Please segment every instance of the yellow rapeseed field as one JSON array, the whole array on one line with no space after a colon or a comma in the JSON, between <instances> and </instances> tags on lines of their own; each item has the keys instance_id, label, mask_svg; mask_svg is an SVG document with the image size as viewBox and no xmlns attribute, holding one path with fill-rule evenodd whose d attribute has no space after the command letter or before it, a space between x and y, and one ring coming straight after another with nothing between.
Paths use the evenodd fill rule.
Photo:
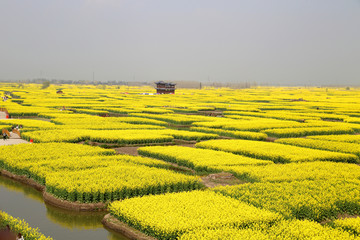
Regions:
<instances>
[{"instance_id":1,"label":"yellow rapeseed field","mask_svg":"<svg viewBox=\"0 0 360 240\"><path fill-rule=\"evenodd\" d=\"M39 84L0 83L0 95L10 97L0 103L1 116L0 127L9 131L15 128L12 139L15 135L34 143L8 146L0 146L0 169L32 179L46 187L45 191L60 199L81 203L107 202L112 215L145 233L160 239L300 239L360 239L359 218L353 218L360 214L360 159L360 88L340 88L258 87L238 89L208 87L201 89L177 89L175 94L154 94L154 87L54 84L43 90ZM38 237L27 225L1 212L2 218ZM144 156L130 156L126 154L139 154ZM63 94L56 93L59 88Z\"/></svg>"},{"instance_id":2,"label":"yellow rapeseed field","mask_svg":"<svg viewBox=\"0 0 360 240\"><path fill-rule=\"evenodd\" d=\"M18 219L11 216L5 212L1 211L0 212L0 228L2 229L7 225L9 225L11 230L17 233L21 233L26 240L53 240L51 239L53 238L44 236L37 228L31 228L28 224L28 223L23 220Z\"/></svg>"}]
</instances>

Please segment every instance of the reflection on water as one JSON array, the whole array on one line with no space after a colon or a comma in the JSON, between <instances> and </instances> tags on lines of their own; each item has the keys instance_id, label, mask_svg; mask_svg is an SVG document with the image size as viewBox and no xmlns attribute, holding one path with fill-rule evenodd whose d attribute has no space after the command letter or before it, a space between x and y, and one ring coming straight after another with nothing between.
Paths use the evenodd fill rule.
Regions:
<instances>
[{"instance_id":1,"label":"reflection on water","mask_svg":"<svg viewBox=\"0 0 360 240\"><path fill-rule=\"evenodd\" d=\"M59 209L49 205L46 205L47 212L47 216L49 219L55 223L61 224L63 226L67 228L90 229L98 228L102 228L103 225L102 225L101 221L106 213L102 212L74 212L72 211Z\"/></svg>"},{"instance_id":2,"label":"reflection on water","mask_svg":"<svg viewBox=\"0 0 360 240\"><path fill-rule=\"evenodd\" d=\"M6 187L8 189L14 191L23 193L25 196L34 200L43 201L42 196L40 192L31 187L26 187L26 185L13 180L6 177L3 177L1 174L0 176L0 186Z\"/></svg>"},{"instance_id":3,"label":"reflection on water","mask_svg":"<svg viewBox=\"0 0 360 240\"><path fill-rule=\"evenodd\" d=\"M23 184L17 182L0 175L0 209L15 217L23 219L31 226L35 228L39 228L41 232L47 236L51 236L56 240L67 240L76 239L97 240L101 239L118 240L127 240L129 239L117 233L104 229L101 221L105 213L103 212L96 212L92 213L86 212L75 212L59 209L50 205L45 205L43 201L42 194L36 190Z\"/></svg>"}]
</instances>

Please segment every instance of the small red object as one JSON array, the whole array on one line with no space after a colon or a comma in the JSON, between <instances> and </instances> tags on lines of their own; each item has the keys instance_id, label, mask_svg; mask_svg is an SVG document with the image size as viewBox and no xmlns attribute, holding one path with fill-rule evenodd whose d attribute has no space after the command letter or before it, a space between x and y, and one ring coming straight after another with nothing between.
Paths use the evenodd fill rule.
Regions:
<instances>
[{"instance_id":1,"label":"small red object","mask_svg":"<svg viewBox=\"0 0 360 240\"><path fill-rule=\"evenodd\" d=\"M10 118L9 117L9 115L6 115L6 119Z\"/></svg>"},{"instance_id":2,"label":"small red object","mask_svg":"<svg viewBox=\"0 0 360 240\"><path fill-rule=\"evenodd\" d=\"M33 143L33 139L30 139L30 143Z\"/></svg>"}]
</instances>

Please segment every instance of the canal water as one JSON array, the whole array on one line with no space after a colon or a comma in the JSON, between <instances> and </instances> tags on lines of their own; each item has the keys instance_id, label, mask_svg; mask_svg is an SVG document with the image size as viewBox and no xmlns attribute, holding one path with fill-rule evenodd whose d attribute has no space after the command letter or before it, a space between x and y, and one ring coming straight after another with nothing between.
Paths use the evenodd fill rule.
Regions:
<instances>
[{"instance_id":1,"label":"canal water","mask_svg":"<svg viewBox=\"0 0 360 240\"><path fill-rule=\"evenodd\" d=\"M45 204L42 198L42 194L36 190L30 187L0 175L0 210L6 212L12 216L25 220L32 228L39 228L44 235L52 237L55 240L107 240L129 240L126 237L106 229L102 225L101 221L105 213L76 212L64 210Z\"/></svg>"}]
</instances>

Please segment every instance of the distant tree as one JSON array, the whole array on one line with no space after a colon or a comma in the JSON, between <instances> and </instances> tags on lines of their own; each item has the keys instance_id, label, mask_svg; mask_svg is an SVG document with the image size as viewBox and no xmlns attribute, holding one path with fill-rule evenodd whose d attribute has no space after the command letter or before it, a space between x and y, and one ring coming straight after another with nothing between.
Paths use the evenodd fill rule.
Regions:
<instances>
[{"instance_id":1,"label":"distant tree","mask_svg":"<svg viewBox=\"0 0 360 240\"><path fill-rule=\"evenodd\" d=\"M47 81L43 81L41 89L45 89L49 87L50 85L50 81L46 80Z\"/></svg>"}]
</instances>

